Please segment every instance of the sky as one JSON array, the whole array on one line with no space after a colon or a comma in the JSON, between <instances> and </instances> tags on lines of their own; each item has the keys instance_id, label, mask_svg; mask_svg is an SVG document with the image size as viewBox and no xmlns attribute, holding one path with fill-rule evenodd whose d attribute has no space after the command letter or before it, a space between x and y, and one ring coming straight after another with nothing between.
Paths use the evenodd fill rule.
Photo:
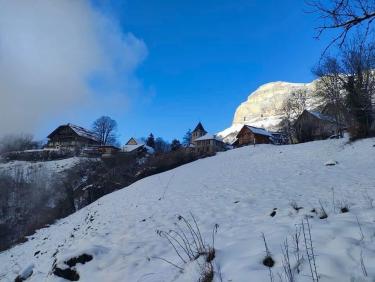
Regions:
<instances>
[{"instance_id":1,"label":"sky","mask_svg":"<svg viewBox=\"0 0 375 282\"><path fill-rule=\"evenodd\" d=\"M274 81L309 82L314 79L311 69L315 66L330 38L314 39L314 28L318 23L317 16L307 12L308 8L302 0L242 0L232 1L210 0L203 1L141 0L134 1L96 0L55 0L12 1L0 0L0 116L0 134L23 132L34 133L37 139L45 138L56 126L69 122L90 128L94 120L102 115L108 115L117 121L119 142L123 144L131 137L146 137L150 132L169 141L175 138L181 139L188 129L193 129L200 120L208 132L215 133L230 126L237 106L247 99L248 95L262 84Z\"/></svg>"}]
</instances>

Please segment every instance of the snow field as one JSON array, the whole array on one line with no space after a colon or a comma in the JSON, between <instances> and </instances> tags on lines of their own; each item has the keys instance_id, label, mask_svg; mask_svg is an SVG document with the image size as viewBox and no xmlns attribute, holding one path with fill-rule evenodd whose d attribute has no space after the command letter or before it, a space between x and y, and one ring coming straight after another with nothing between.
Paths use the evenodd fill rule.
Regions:
<instances>
[{"instance_id":1,"label":"snow field","mask_svg":"<svg viewBox=\"0 0 375 282\"><path fill-rule=\"evenodd\" d=\"M268 269L261 263L266 253L261 235L265 235L269 249L275 262L272 272L278 282L278 273L283 274L281 246L285 239L290 237L306 215L309 217L318 273L321 281L373 281L375 274L375 208L371 208L371 198L375 198L375 156L374 139L369 139L346 145L347 140L330 140L283 146L261 145L245 147L226 152L182 166L170 171L143 179L117 192L107 195L87 207L47 228L39 230L26 242L0 254L0 281L11 281L23 271L33 265L33 273L27 281L65 281L52 273L54 259L57 265L64 267L64 261L84 253L92 255L94 259L84 264L78 264L73 268L79 273L80 281L198 281L200 269L197 262L182 264L176 253L167 241L156 234L156 230L166 230L175 229L179 214L189 218L190 211L196 218L203 237L210 244L213 225L219 225L215 240L216 256L214 260L215 271L221 269L223 281L269 281ZM311 281L307 259L301 266L301 273L296 276L296 281ZM329 218L323 219L311 211L315 207L319 214L320 202L327 212ZM338 202L346 202L350 212L340 214ZM158 258L164 258L183 268L183 272ZM290 206L294 200L302 208L298 212ZM365 277L361 264L361 255L367 272ZM336 161L337 165L325 166L326 161ZM269 215L277 207L275 217ZM220 281L216 272L215 281Z\"/></svg>"}]
</instances>

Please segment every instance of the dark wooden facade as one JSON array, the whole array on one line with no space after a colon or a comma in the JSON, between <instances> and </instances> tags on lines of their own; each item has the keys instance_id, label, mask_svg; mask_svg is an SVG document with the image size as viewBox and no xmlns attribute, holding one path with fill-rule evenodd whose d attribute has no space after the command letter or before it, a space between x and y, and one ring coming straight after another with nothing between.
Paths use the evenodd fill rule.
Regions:
<instances>
[{"instance_id":1,"label":"dark wooden facade","mask_svg":"<svg viewBox=\"0 0 375 282\"><path fill-rule=\"evenodd\" d=\"M309 111L305 109L302 114L298 117L294 124L295 132L296 132L296 136L299 142L307 142L309 141L326 139L331 136L337 134L337 127L335 119L329 116L316 112Z\"/></svg>"},{"instance_id":2,"label":"dark wooden facade","mask_svg":"<svg viewBox=\"0 0 375 282\"><path fill-rule=\"evenodd\" d=\"M65 125L61 125L50 134L48 136L49 142L48 140L47 147L50 148L55 148L70 149L81 148L100 145L100 142L98 141L93 133L81 127L70 124Z\"/></svg>"},{"instance_id":3,"label":"dark wooden facade","mask_svg":"<svg viewBox=\"0 0 375 282\"><path fill-rule=\"evenodd\" d=\"M244 125L237 135L236 147L237 146L241 146L259 144L267 144L272 143L272 138L271 134L264 129Z\"/></svg>"}]
</instances>

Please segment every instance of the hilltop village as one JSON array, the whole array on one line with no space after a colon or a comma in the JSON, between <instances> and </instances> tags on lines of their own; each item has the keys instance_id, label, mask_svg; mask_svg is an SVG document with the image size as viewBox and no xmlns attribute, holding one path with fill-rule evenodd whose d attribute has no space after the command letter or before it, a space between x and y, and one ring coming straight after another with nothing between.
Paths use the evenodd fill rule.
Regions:
<instances>
[{"instance_id":1,"label":"hilltop village","mask_svg":"<svg viewBox=\"0 0 375 282\"><path fill-rule=\"evenodd\" d=\"M299 132L299 137L292 140L285 131L270 131L266 129L245 124L229 139L216 134L208 133L201 122L197 124L193 131L189 132L189 141L184 144L179 143L178 148L192 152L199 153L214 153L249 145L266 144L282 145L338 137L339 132L345 129L345 125L340 124L338 128L336 120L332 116L315 111L310 111L305 109L295 120L293 124L294 132ZM147 155L155 153L154 142L152 134L150 138L142 138L132 137L121 146L102 143L95 133L83 127L69 123L64 125L60 125L47 136L49 142L39 151L52 151L56 153L60 151L66 153L71 152L77 155L89 157L109 157L119 154L130 154L134 155L145 154ZM10 159L13 154L18 154L18 159L23 159L19 155L35 154L38 150L29 150L22 152L11 152L7 155Z\"/></svg>"}]
</instances>

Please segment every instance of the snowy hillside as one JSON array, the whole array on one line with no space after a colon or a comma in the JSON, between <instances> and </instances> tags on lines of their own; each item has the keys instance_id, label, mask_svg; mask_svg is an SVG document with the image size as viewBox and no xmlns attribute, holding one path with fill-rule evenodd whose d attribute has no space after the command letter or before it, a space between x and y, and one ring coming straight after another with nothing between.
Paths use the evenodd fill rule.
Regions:
<instances>
[{"instance_id":1,"label":"snowy hillside","mask_svg":"<svg viewBox=\"0 0 375 282\"><path fill-rule=\"evenodd\" d=\"M72 167L79 162L83 158L75 157L70 158L62 159L61 160L47 161L32 162L26 161L20 161L0 162L0 173L5 173L13 175L19 172L20 170L27 175L37 170L52 173L60 173Z\"/></svg>"},{"instance_id":2,"label":"snowy hillside","mask_svg":"<svg viewBox=\"0 0 375 282\"><path fill-rule=\"evenodd\" d=\"M297 281L311 281L309 263L303 250L298 275L295 266L295 254L291 238L303 218L308 214L319 281L372 281L375 277L375 251L374 230L375 212L371 199L375 197L375 139L368 139L352 144L345 144L346 140L331 140L284 146L262 145L246 147L218 154L214 157L203 159L164 173L143 179L124 189L108 195L68 217L47 228L40 230L26 242L0 254L0 281L12 281L20 274L33 274L25 281L65 281L53 274L53 265L66 270L74 257L84 254L89 258L85 264L75 262L70 268L78 273L81 281L197 281L199 276L199 261L183 264L171 245L157 234L157 230L178 230L179 214L189 219L190 212L194 215L204 239L210 244L214 224L219 225L215 240L216 255L214 259L215 281L219 281L219 268L224 281L270 281L268 268L261 263L266 254L261 234L265 235L270 253L276 264L272 268L275 281L279 281L278 273L284 275L283 266L282 245L285 239L289 240L291 266ZM323 219L320 203L328 214L328 218ZM339 212L345 205L350 209L347 213ZM180 270L164 260L171 262L184 270ZM305 246L301 240L301 250Z\"/></svg>"}]
</instances>

